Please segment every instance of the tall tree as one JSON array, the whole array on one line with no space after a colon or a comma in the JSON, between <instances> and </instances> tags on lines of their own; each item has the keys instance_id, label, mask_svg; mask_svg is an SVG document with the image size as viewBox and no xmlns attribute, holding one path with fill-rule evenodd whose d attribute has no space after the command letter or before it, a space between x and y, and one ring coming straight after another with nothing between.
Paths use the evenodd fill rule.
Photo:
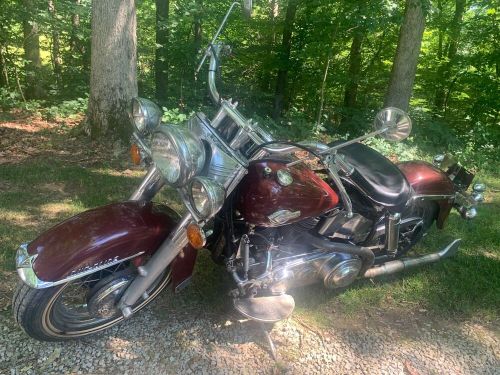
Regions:
<instances>
[{"instance_id":1,"label":"tall tree","mask_svg":"<svg viewBox=\"0 0 500 375\"><path fill-rule=\"evenodd\" d=\"M277 75L276 88L275 92L273 116L275 120L279 119L285 106L288 73L290 66L290 60L292 36L296 12L298 4L298 0L288 0L283 32L282 42L279 57L279 67Z\"/></svg>"},{"instance_id":2,"label":"tall tree","mask_svg":"<svg viewBox=\"0 0 500 375\"><path fill-rule=\"evenodd\" d=\"M315 130L318 131L321 125L321 121L323 113L325 101L325 93L327 86L327 80L330 68L336 52L334 45L337 37L338 37L337 33L340 23L340 19L338 16L342 10L340 7L339 9L333 18L334 20L331 26L331 31L329 36L329 40L328 53L326 57L326 61L324 64L321 84L320 87L319 100L316 118Z\"/></svg>"},{"instance_id":3,"label":"tall tree","mask_svg":"<svg viewBox=\"0 0 500 375\"><path fill-rule=\"evenodd\" d=\"M23 4L25 11L24 18L23 16L24 57L26 61L25 69L26 77L26 85L25 94L27 99L38 99L44 96L45 93L40 80L41 73L40 40L38 24L34 16L36 13L36 3L32 0L23 0Z\"/></svg>"},{"instance_id":4,"label":"tall tree","mask_svg":"<svg viewBox=\"0 0 500 375\"><path fill-rule=\"evenodd\" d=\"M273 72L271 66L274 62L274 54L272 53L275 49L276 43L276 20L278 16L279 12L279 5L278 0L267 0L267 16L268 16L266 24L270 27L269 31L267 32L266 43L266 47L271 53L266 55L264 61L264 66L259 85L261 89L266 91L271 91L273 82L272 76Z\"/></svg>"},{"instance_id":5,"label":"tall tree","mask_svg":"<svg viewBox=\"0 0 500 375\"><path fill-rule=\"evenodd\" d=\"M166 104L168 89L167 90L168 81L168 45L169 33L168 29L169 7L169 0L156 0L156 31L155 70L155 88L156 98L160 104Z\"/></svg>"},{"instance_id":6,"label":"tall tree","mask_svg":"<svg viewBox=\"0 0 500 375\"><path fill-rule=\"evenodd\" d=\"M390 79L384 102L384 106L391 106L399 108L403 110L408 110L410 99L412 95L413 85L415 77L424 29L425 29L425 14L423 0L406 0L405 13L402 25L400 29L396 53L392 67Z\"/></svg>"},{"instance_id":7,"label":"tall tree","mask_svg":"<svg viewBox=\"0 0 500 375\"><path fill-rule=\"evenodd\" d=\"M198 53L201 47L202 41L202 20L203 4L203 0L196 0L196 10L194 16L194 45L195 53Z\"/></svg>"},{"instance_id":8,"label":"tall tree","mask_svg":"<svg viewBox=\"0 0 500 375\"><path fill-rule=\"evenodd\" d=\"M449 28L449 38L446 50L446 60L441 63L437 71L437 80L436 78L437 86L434 103L437 109L442 109L445 104L446 92L446 88L450 79L451 70L456 61L460 36L461 32L462 22L464 11L465 13L466 0L456 0L454 16ZM443 52L438 51L438 58L441 57ZM442 51L442 45L440 50Z\"/></svg>"},{"instance_id":9,"label":"tall tree","mask_svg":"<svg viewBox=\"0 0 500 375\"><path fill-rule=\"evenodd\" d=\"M364 38L364 33L360 30L355 30L353 38L351 45L349 59L348 77L348 81L345 88L344 97L344 107L351 108L355 107L357 95L359 78L361 70L361 63L362 59L361 52L362 43Z\"/></svg>"},{"instance_id":10,"label":"tall tree","mask_svg":"<svg viewBox=\"0 0 500 375\"><path fill-rule=\"evenodd\" d=\"M354 17L357 19L357 24L353 29L353 38L351 44L349 55L349 61L347 79L344 94L344 107L351 109L356 106L358 87L361 72L362 54L362 45L365 37L366 29L366 16L364 16L366 4L365 1L358 1Z\"/></svg>"},{"instance_id":11,"label":"tall tree","mask_svg":"<svg viewBox=\"0 0 500 375\"><path fill-rule=\"evenodd\" d=\"M9 87L9 77L7 69L7 65L6 60L4 54L4 47L1 43L0 46L0 87Z\"/></svg>"},{"instance_id":12,"label":"tall tree","mask_svg":"<svg viewBox=\"0 0 500 375\"><path fill-rule=\"evenodd\" d=\"M83 55L83 50L79 33L80 33L80 19L79 8L81 4L81 0L73 0L73 4L71 18L71 27L69 43L71 52L75 55L78 54Z\"/></svg>"},{"instance_id":13,"label":"tall tree","mask_svg":"<svg viewBox=\"0 0 500 375\"><path fill-rule=\"evenodd\" d=\"M48 10L51 17L52 39L52 44L51 57L54 74L56 79L56 83L58 87L60 86L62 67L62 60L60 54L60 46L59 31L57 23L57 19L56 8L55 0L48 0Z\"/></svg>"},{"instance_id":14,"label":"tall tree","mask_svg":"<svg viewBox=\"0 0 500 375\"><path fill-rule=\"evenodd\" d=\"M128 110L131 98L137 95L136 50L136 10L134 0L93 0L92 5L91 69L90 84L90 94L88 108L88 122L90 133L93 138L106 134L127 140L131 130L129 125Z\"/></svg>"}]
</instances>

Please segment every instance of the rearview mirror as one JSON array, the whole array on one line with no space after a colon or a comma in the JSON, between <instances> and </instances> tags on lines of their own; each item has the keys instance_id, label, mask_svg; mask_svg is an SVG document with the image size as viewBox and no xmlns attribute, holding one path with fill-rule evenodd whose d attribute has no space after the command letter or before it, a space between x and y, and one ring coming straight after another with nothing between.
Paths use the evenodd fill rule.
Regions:
<instances>
[{"instance_id":1,"label":"rearview mirror","mask_svg":"<svg viewBox=\"0 0 500 375\"><path fill-rule=\"evenodd\" d=\"M377 113L374 122L374 127L376 131L387 129L379 134L389 141L400 141L406 138L411 134L412 124L410 117L403 110L393 107L389 107L383 109Z\"/></svg>"},{"instance_id":2,"label":"rearview mirror","mask_svg":"<svg viewBox=\"0 0 500 375\"><path fill-rule=\"evenodd\" d=\"M245 17L251 18L252 12L252 0L243 0L242 6Z\"/></svg>"}]
</instances>

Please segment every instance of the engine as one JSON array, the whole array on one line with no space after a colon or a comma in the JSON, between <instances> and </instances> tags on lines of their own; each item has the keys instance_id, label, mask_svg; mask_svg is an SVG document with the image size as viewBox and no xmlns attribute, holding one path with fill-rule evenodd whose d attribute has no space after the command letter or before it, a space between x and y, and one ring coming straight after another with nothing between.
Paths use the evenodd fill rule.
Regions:
<instances>
[{"instance_id":1,"label":"engine","mask_svg":"<svg viewBox=\"0 0 500 375\"><path fill-rule=\"evenodd\" d=\"M322 281L327 288L334 288L345 287L354 281L358 275L362 265L361 259L354 255L316 248L309 243L309 233L316 233L325 223L325 217L314 217L305 219L295 223L278 227L256 227L253 232L249 233L250 251L250 265L248 275L250 279L259 279L268 274L271 266L273 276L270 290L278 294L289 289ZM368 225L372 223L359 214L348 220L340 213L334 211L329 218L329 229L336 229L335 233L328 231L328 236L334 240L351 240L359 234L366 237Z\"/></svg>"}]
</instances>

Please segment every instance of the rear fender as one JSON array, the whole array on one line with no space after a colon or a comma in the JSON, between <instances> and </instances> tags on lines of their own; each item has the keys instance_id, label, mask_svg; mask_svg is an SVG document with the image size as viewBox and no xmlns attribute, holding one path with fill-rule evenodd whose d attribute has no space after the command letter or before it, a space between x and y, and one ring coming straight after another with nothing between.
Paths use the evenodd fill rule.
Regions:
<instances>
[{"instance_id":1,"label":"rear fender","mask_svg":"<svg viewBox=\"0 0 500 375\"><path fill-rule=\"evenodd\" d=\"M51 228L27 245L22 245L18 251L16 262L19 274L25 283L34 288L45 288L65 283L130 259L139 264L157 250L160 245L176 227L179 220L177 213L164 205L148 202L130 201L107 205L78 214ZM197 252L187 245L172 264L172 280L174 288L192 274Z\"/></svg>"},{"instance_id":2,"label":"rear fender","mask_svg":"<svg viewBox=\"0 0 500 375\"><path fill-rule=\"evenodd\" d=\"M437 204L439 209L436 220L436 224L439 229L442 229L446 220L449 215L453 205L455 190L454 184L445 173L431 164L423 161L410 161L397 164L399 168L407 179L416 195L424 199L433 199Z\"/></svg>"}]
</instances>

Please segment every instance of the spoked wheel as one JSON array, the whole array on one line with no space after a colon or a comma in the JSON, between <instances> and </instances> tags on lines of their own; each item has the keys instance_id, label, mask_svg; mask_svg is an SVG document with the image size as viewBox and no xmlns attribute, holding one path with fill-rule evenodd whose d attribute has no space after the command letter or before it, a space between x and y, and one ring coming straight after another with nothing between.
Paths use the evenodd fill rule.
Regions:
<instances>
[{"instance_id":1,"label":"spoked wheel","mask_svg":"<svg viewBox=\"0 0 500 375\"><path fill-rule=\"evenodd\" d=\"M16 320L29 335L39 340L56 341L70 339L92 334L112 326L124 319L116 305L123 292L135 277L134 269L127 264L120 264L62 285L44 289L33 289L21 282L17 286L13 301L13 311ZM134 313L144 307L156 297L169 283L171 279L169 270L166 270L155 282L147 292L148 297L138 302L133 308Z\"/></svg>"},{"instance_id":2,"label":"spoked wheel","mask_svg":"<svg viewBox=\"0 0 500 375\"><path fill-rule=\"evenodd\" d=\"M397 258L405 256L422 238L428 232L437 216L438 207L435 202L428 201L426 202L420 202L403 213L402 218L402 222L406 219L413 219L408 223L400 225ZM383 246L385 242L385 234L381 236L374 238L371 245Z\"/></svg>"},{"instance_id":3,"label":"spoked wheel","mask_svg":"<svg viewBox=\"0 0 500 375\"><path fill-rule=\"evenodd\" d=\"M400 228L400 236L398 250L398 256L403 256L412 248L417 244L428 231L436 218L438 208L435 202L428 201L426 202L422 202L414 206L406 216L409 217L416 217L421 219L414 223L404 227Z\"/></svg>"}]
</instances>

